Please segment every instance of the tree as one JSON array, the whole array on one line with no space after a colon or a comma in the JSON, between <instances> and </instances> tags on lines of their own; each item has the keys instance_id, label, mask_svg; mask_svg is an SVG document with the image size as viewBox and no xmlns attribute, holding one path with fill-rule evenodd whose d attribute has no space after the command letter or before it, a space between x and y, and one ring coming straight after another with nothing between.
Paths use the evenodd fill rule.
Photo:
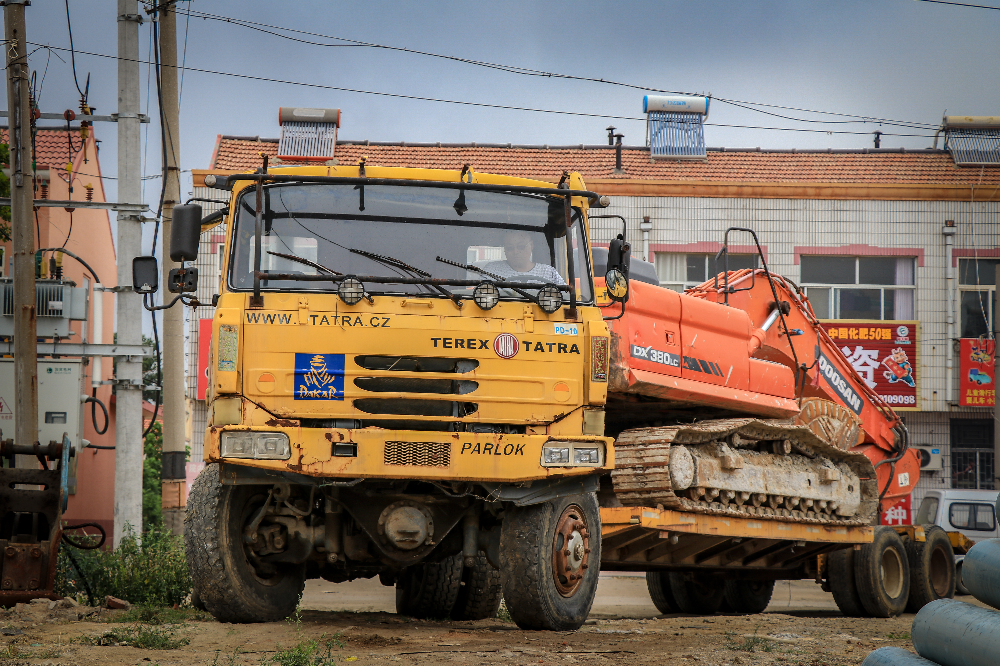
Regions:
<instances>
[{"instance_id":1,"label":"tree","mask_svg":"<svg viewBox=\"0 0 1000 666\"><path fill-rule=\"evenodd\" d=\"M155 527L161 527L163 523L162 502L162 423L154 422L144 441L144 452L142 494L142 528L144 532Z\"/></svg>"}]
</instances>

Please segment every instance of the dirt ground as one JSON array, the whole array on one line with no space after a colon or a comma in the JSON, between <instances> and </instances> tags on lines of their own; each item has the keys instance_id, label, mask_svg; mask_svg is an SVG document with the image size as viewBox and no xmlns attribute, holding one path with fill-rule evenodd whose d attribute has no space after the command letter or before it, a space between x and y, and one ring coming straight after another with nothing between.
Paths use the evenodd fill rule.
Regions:
<instances>
[{"instance_id":1,"label":"dirt ground","mask_svg":"<svg viewBox=\"0 0 1000 666\"><path fill-rule=\"evenodd\" d=\"M154 650L116 645L90 645L83 642L112 630L132 630L135 625L108 622L123 612L83 608L49 608L49 602L22 605L0 615L0 664L115 664L144 666L210 664L225 666L268 663L283 655L285 664L456 664L688 664L692 666L852 666L861 662L873 648L889 645L912 649L909 633L914 616L904 615L890 620L842 618L830 596L810 581L778 582L770 607L760 615L661 616L652 604L641 575L604 573L591 616L578 632L526 632L505 621L450 622L420 621L394 615L394 589L383 587L375 580L334 585L320 580L308 582L298 619L259 625L230 625L202 619L151 627L154 631L190 643L177 649ZM331 640L330 648L320 647L308 661L292 661L287 651ZM979 604L971 597L962 597L966 602Z\"/></svg>"}]
</instances>

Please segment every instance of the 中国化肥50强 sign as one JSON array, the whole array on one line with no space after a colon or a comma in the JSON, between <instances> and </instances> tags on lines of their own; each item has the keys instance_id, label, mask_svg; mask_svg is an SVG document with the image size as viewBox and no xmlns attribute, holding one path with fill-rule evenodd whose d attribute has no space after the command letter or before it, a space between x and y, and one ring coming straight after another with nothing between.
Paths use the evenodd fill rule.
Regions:
<instances>
[{"instance_id":1,"label":"\u4e2d\u56fd\u5316\u80a550\u5f3a sign","mask_svg":"<svg viewBox=\"0 0 1000 666\"><path fill-rule=\"evenodd\" d=\"M919 321L877 321L832 320L820 323L827 333L868 386L888 404L898 410L918 410L918 347Z\"/></svg>"}]
</instances>

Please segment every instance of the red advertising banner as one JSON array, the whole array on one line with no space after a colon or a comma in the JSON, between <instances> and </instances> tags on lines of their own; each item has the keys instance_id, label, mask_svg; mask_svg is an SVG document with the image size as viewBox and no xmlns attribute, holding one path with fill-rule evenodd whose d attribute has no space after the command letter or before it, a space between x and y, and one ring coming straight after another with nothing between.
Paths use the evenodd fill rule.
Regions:
<instances>
[{"instance_id":1,"label":"red advertising banner","mask_svg":"<svg viewBox=\"0 0 1000 666\"><path fill-rule=\"evenodd\" d=\"M962 338L960 342L960 406L994 407L995 403L995 359L996 347L995 340L979 338Z\"/></svg>"},{"instance_id":2,"label":"red advertising banner","mask_svg":"<svg viewBox=\"0 0 1000 666\"><path fill-rule=\"evenodd\" d=\"M197 366L198 370L197 381L197 400L205 400L208 386L208 378L209 358L211 350L211 345L212 325L213 319L200 319L198 323L198 353Z\"/></svg>"},{"instance_id":3,"label":"red advertising banner","mask_svg":"<svg viewBox=\"0 0 1000 666\"><path fill-rule=\"evenodd\" d=\"M912 524L912 502L911 495L906 495L897 503L882 513L880 524L889 526L896 525L908 525Z\"/></svg>"},{"instance_id":4,"label":"red advertising banner","mask_svg":"<svg viewBox=\"0 0 1000 666\"><path fill-rule=\"evenodd\" d=\"M918 337L919 323L915 321L871 321L829 320L820 323L861 377L884 401L896 410L918 410Z\"/></svg>"}]
</instances>

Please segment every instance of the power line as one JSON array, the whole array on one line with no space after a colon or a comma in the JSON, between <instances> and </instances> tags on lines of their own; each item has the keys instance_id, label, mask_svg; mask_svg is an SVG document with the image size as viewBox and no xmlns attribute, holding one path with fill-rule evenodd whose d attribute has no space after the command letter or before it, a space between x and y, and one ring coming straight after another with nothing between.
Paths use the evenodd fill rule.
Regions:
<instances>
[{"instance_id":1,"label":"power line","mask_svg":"<svg viewBox=\"0 0 1000 666\"><path fill-rule=\"evenodd\" d=\"M75 61L75 50L73 47L73 36L70 18L69 0L65 0L66 15L70 46L70 50L74 80L75 86L82 99L86 99L87 95L83 90L81 90L78 82ZM89 75L88 73L87 88L89 92Z\"/></svg>"},{"instance_id":2,"label":"power line","mask_svg":"<svg viewBox=\"0 0 1000 666\"><path fill-rule=\"evenodd\" d=\"M989 6L965 3L955 2L943 0L917 0L919 1L937 4L951 5L972 8L977 8L1000 11L1000 7L996 6Z\"/></svg>"},{"instance_id":3,"label":"power line","mask_svg":"<svg viewBox=\"0 0 1000 666\"><path fill-rule=\"evenodd\" d=\"M395 46L374 43L273 25L203 12L193 11L190 13L198 18L228 23L304 44L326 47L353 46L389 50L448 60L520 75L583 81L628 88L642 91L672 94L690 95L695 93L669 90L599 78L558 73L447 55ZM853 121L839 121L843 122L872 123L918 128L936 129L936 124L897 120L860 115L807 109L716 97L711 97L715 101L737 106L748 105L858 119ZM326 39L342 41L349 44L331 44L300 39L272 31L277 30ZM748 110L801 122L824 123L837 123L838 121L829 121L795 118L773 114L757 109L741 106Z\"/></svg>"},{"instance_id":4,"label":"power line","mask_svg":"<svg viewBox=\"0 0 1000 666\"><path fill-rule=\"evenodd\" d=\"M419 96L379 91L373 91L306 82L295 81L245 74L189 67L188 71L270 83L299 86L311 88L402 99L506 110L556 114L570 116L645 122L646 118L640 117L527 107ZM705 123L710 126L753 129L808 132L834 134L870 135L870 132L797 128L777 128L711 123ZM118 56L90 52L80 51L81 54L118 60ZM883 132L882 136L912 136L931 138L932 135L914 134L900 134ZM46 48L66 50L66 48L42 45Z\"/></svg>"}]
</instances>

